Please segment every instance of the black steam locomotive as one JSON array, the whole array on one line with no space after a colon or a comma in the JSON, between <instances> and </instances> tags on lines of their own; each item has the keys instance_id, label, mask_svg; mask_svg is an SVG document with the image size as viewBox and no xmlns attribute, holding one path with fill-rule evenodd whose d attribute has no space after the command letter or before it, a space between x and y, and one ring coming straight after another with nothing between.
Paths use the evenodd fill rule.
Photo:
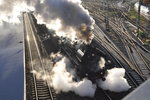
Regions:
<instances>
[{"instance_id":1,"label":"black steam locomotive","mask_svg":"<svg viewBox=\"0 0 150 100\"><path fill-rule=\"evenodd\" d=\"M95 47L91 45L85 45L84 43L80 44L76 43L71 44L69 40L65 38L62 39L63 42L60 43L61 51L66 54L75 66L77 71L77 77L78 75L81 79L86 77L87 78L93 82L94 84L97 79L102 79L104 82L105 78L105 75L107 75L107 72L108 66L106 66L102 68L99 65L100 58L103 57L105 59L106 63L106 65L108 64L106 54L102 51Z\"/></svg>"}]
</instances>

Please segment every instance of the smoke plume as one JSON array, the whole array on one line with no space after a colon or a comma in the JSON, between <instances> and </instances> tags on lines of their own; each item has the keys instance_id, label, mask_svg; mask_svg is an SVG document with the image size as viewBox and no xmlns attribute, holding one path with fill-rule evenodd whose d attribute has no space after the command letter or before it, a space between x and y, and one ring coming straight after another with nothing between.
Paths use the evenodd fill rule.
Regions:
<instances>
[{"instance_id":1,"label":"smoke plume","mask_svg":"<svg viewBox=\"0 0 150 100\"><path fill-rule=\"evenodd\" d=\"M33 70L32 73L35 74L37 79L41 79L48 82L50 86L51 86L55 89L56 93L64 92L68 92L71 91L75 93L80 96L87 97L94 97L94 96L96 89L96 85L94 84L89 80L85 78L82 80L78 79L78 81L76 81L74 80L75 76L77 78L76 72L74 68L73 70L70 60L59 53L54 54L53 52L50 56L53 62L53 66L52 69L49 74L45 74L42 69L39 69L40 71ZM36 60L32 63L36 64Z\"/></svg>"},{"instance_id":2,"label":"smoke plume","mask_svg":"<svg viewBox=\"0 0 150 100\"><path fill-rule=\"evenodd\" d=\"M77 94L77 95L85 97L85 96L90 97L94 97L95 92L97 88L96 84L94 84L89 80L86 78L84 78L81 80L78 75L77 77L76 70L73 66L70 61L67 57L65 57L59 53L54 54L53 52L50 56L53 62L53 66L49 74L45 75L44 72L40 71L39 72L35 71L32 71L33 75L34 73L38 79L42 79L48 82L50 86L51 86L55 89L57 93L63 92L67 92L71 91ZM97 83L99 87L105 90L109 90L111 91L118 92L127 91L130 87L127 81L124 77L125 73L125 69L121 68L115 68L108 70L108 74L105 76L107 80L103 81L101 79L97 79ZM100 65L102 68L105 67L105 59L101 57L100 61L101 61L102 64Z\"/></svg>"},{"instance_id":3,"label":"smoke plume","mask_svg":"<svg viewBox=\"0 0 150 100\"><path fill-rule=\"evenodd\" d=\"M76 74L76 73L75 69L71 68L71 64L68 58L64 57L62 57L58 62L57 61L52 70L52 72L53 74L51 78L51 86L53 86L57 93L62 92L60 91L65 92L67 92L72 91L81 96L86 96L93 97L95 93L96 89L96 86L89 80L85 78L83 80L75 81L72 79L75 78ZM56 56L56 58L57 60L57 57L60 58L59 56Z\"/></svg>"},{"instance_id":4,"label":"smoke plume","mask_svg":"<svg viewBox=\"0 0 150 100\"><path fill-rule=\"evenodd\" d=\"M92 17L90 16L88 11L81 5L81 0L33 0L10 0L12 1L7 0L4 0L0 1L0 6L1 12L0 10L1 15L0 16L0 20L1 20L13 23L20 23L20 21L19 17L21 16L21 12L26 11L32 11L36 12L34 13L37 19L38 23L42 24L46 24L46 25L49 29L53 29L57 32L56 33L58 36L62 36L70 38L73 40L74 40L77 38L83 40L87 43L90 43L94 36L91 31L93 28L94 21ZM9 7L8 5L9 3Z\"/></svg>"},{"instance_id":5,"label":"smoke plume","mask_svg":"<svg viewBox=\"0 0 150 100\"><path fill-rule=\"evenodd\" d=\"M125 69L121 68L115 68L108 70L108 75L106 76L106 80L105 81L99 80L98 84L100 85L98 86L105 90L111 90L109 91L119 92L126 91L130 88L132 87L130 86L129 85L126 79L124 78L125 74Z\"/></svg>"},{"instance_id":6,"label":"smoke plume","mask_svg":"<svg viewBox=\"0 0 150 100\"><path fill-rule=\"evenodd\" d=\"M57 35L62 36L64 36L72 39L73 41L76 37L77 38L87 41L85 42L90 42L93 37L93 34L91 33L91 29L93 29L93 27L94 21L92 17L90 17L89 12L83 8L83 7L80 0L45 0L44 2L40 4L35 6L35 13L37 14L38 22L41 23L45 23L49 29L50 28L51 28L55 30Z\"/></svg>"}]
</instances>

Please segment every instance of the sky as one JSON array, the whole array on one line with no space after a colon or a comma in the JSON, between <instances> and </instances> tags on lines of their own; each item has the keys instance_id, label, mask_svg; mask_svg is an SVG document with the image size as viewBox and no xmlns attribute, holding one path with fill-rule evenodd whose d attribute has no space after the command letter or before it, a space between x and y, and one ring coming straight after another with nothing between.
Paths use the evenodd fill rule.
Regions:
<instances>
[{"instance_id":1,"label":"sky","mask_svg":"<svg viewBox=\"0 0 150 100\"><path fill-rule=\"evenodd\" d=\"M21 22L18 24L12 23L2 20L2 18L0 18L0 100L23 100L24 88L24 74L23 57L23 43L18 43L21 41L23 41L23 31L22 22ZM3 14L0 11L1 15Z\"/></svg>"}]
</instances>

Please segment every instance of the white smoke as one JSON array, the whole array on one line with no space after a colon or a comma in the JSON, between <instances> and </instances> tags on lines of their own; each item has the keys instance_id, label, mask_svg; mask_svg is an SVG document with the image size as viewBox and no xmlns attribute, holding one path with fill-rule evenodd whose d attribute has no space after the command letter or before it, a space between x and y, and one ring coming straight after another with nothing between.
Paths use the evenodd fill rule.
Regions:
<instances>
[{"instance_id":1,"label":"white smoke","mask_svg":"<svg viewBox=\"0 0 150 100\"><path fill-rule=\"evenodd\" d=\"M84 36L85 35L89 36L91 35L90 28L91 30L94 23L93 19L89 16L88 11L84 9L81 5L81 1L79 0L74 1L72 0L49 0L45 1L45 0L40 1L40 0L35 1L27 0L10 0L12 1L6 0L2 0L0 4L0 23L2 27L3 28L7 28L5 24L6 23L10 24L11 25L16 26L13 31L12 31L10 27L3 33L1 33L6 35L6 38L10 36L11 32L14 36L18 34L15 33L19 33L21 28L18 29L17 27L20 26L22 18L21 19L22 15L21 13L25 11L27 12L31 11L35 11L37 19L37 21L47 25L50 28L54 29L58 35L71 38L73 40L77 37L79 37L76 35L82 32L87 34L80 35L80 38ZM74 82L72 78L76 75L72 75L75 73L72 69L68 73L67 70L69 61L64 63L63 67L62 65L57 66L63 59L67 59L66 58L62 58L62 60L59 59L55 59L56 63L54 68L53 71L54 73L52 78L50 74L45 74L42 70L38 72L35 70L32 71L33 75L34 73L38 79L42 79L46 81L52 81L51 85L55 88L57 92L62 91L64 92L73 91L77 94L81 96L88 96L93 97L96 89L95 85L89 80L85 79L82 80L78 82ZM62 87L58 87L57 84L60 86L60 82L64 83ZM56 70L58 68L63 69L61 70L60 71L65 71L59 73L58 74L59 70L60 69ZM89 42L88 36L87 38L82 38ZM55 80L59 78L62 80ZM56 84L52 84L56 82L59 82ZM69 9L65 8L69 6ZM60 74L60 76L56 75ZM59 9L57 8L62 7ZM23 33L22 31L20 34ZM59 34L61 33L62 35ZM63 78L65 77L66 79Z\"/></svg>"},{"instance_id":2,"label":"white smoke","mask_svg":"<svg viewBox=\"0 0 150 100\"><path fill-rule=\"evenodd\" d=\"M34 11L34 13L37 19L37 22L40 24L46 24L46 25L49 29L53 29L55 30L57 35L60 36L67 37L71 39L73 42L77 37L79 40L83 40L86 43L90 43L94 36L92 33L91 29L93 29L94 21L92 17L89 14L88 10L84 9L84 8L81 4L81 0L34 0L36 1L28 0L10 0L12 1L6 0L1 0L0 3L0 22L1 24L3 20L4 21L11 23L20 23L21 12L27 11L25 12ZM8 5L9 3L9 7Z\"/></svg>"},{"instance_id":3,"label":"white smoke","mask_svg":"<svg viewBox=\"0 0 150 100\"><path fill-rule=\"evenodd\" d=\"M76 74L76 70L73 68L71 63L70 60L59 53L54 54L53 52L50 56L54 64L53 63L53 67L51 66L52 69L51 69L50 73L45 74L42 70L38 72L34 70L33 69L32 73L35 74L38 79L43 79L43 80L48 82L50 86L52 86L55 90L58 93L63 92L67 92L71 91L75 93L80 96L87 97L94 97L95 92L97 88L97 86L91 82L91 81L86 78L85 78L81 80L80 79ZM108 70L108 74L105 81L100 80L102 79L97 79L98 85L101 88L105 90L109 90L111 91L118 92L127 91L130 87L127 81L124 77L125 73L125 69L121 68L115 68ZM104 63L100 66L104 66L105 64L105 59L101 57L101 61ZM76 78L76 81L73 79Z\"/></svg>"},{"instance_id":4,"label":"white smoke","mask_svg":"<svg viewBox=\"0 0 150 100\"><path fill-rule=\"evenodd\" d=\"M0 16L0 23L5 22L11 23L14 24L20 24L21 23L21 19L22 15L21 17L22 12L26 11L27 12L35 10L34 9L34 7L28 5L24 2L21 0L20 1L18 0L19 1L15 0L9 1L5 0L5 2L4 0L0 6L0 10L1 8L0 13L1 13Z\"/></svg>"},{"instance_id":5,"label":"white smoke","mask_svg":"<svg viewBox=\"0 0 150 100\"><path fill-rule=\"evenodd\" d=\"M3 3L3 0L0 0L0 5L4 4Z\"/></svg>"},{"instance_id":6,"label":"white smoke","mask_svg":"<svg viewBox=\"0 0 150 100\"><path fill-rule=\"evenodd\" d=\"M78 82L73 81L73 79L76 75L76 74L75 70L74 70L70 68L71 64L70 66L70 61L65 57L62 58L62 59L55 64L53 69L52 70L53 75L52 76L52 81L51 86L53 86L57 93L62 92L60 91L65 92L67 92L72 91L81 96L86 96L93 97L95 93L96 89L96 86L94 84L93 85L91 81L85 78L83 80L79 80ZM69 67L69 71L67 70Z\"/></svg>"},{"instance_id":7,"label":"white smoke","mask_svg":"<svg viewBox=\"0 0 150 100\"><path fill-rule=\"evenodd\" d=\"M130 88L132 87L130 86L129 85L126 79L124 78L125 74L125 69L121 68L114 68L109 70L108 71L108 75L106 76L106 80L105 81L99 80L98 83L99 87L100 87L105 90L111 90L109 91L119 92L126 91Z\"/></svg>"},{"instance_id":8,"label":"white smoke","mask_svg":"<svg viewBox=\"0 0 150 100\"><path fill-rule=\"evenodd\" d=\"M39 69L39 71L34 70L30 73L32 73L37 76L36 77L37 79L41 79L49 83L49 85L53 87L55 89L56 93L64 92L68 92L71 91L77 94L77 95L85 97L85 96L90 97L94 97L94 96L96 89L96 85L94 84L89 80L85 78L82 80L74 81L73 78L75 78L76 74L76 72L72 67L71 69L71 64L70 60L59 53L54 54L53 52L50 57L51 57L52 61L54 61L54 65L51 71L49 72L51 73L45 72L44 73L43 69ZM33 63L36 64L36 60L34 60ZM40 66L38 65L37 65L35 66Z\"/></svg>"},{"instance_id":9,"label":"white smoke","mask_svg":"<svg viewBox=\"0 0 150 100\"><path fill-rule=\"evenodd\" d=\"M83 8L83 7L81 4L81 0L45 0L44 2L35 6L35 12L37 16L38 22L38 23L42 23L46 24L46 25L49 29L53 29L55 30L57 35L60 36L64 36L70 38L70 36L72 40L76 40L74 39L77 38L85 40L86 42L90 42L93 37L93 34L91 33L91 29L93 29L94 21L92 17L90 17L89 12ZM56 24L57 22L57 26Z\"/></svg>"},{"instance_id":10,"label":"white smoke","mask_svg":"<svg viewBox=\"0 0 150 100\"><path fill-rule=\"evenodd\" d=\"M10 0L12 1L6 0L1 0L0 2L0 6L1 12L0 10L1 15L0 16L0 22L3 21L14 23L20 23L20 21L19 17L21 16L21 12L26 11L26 12L30 11L34 11L37 19L37 22L41 24L46 24L46 25L49 29L53 29L55 30L57 35L67 37L72 39L70 40L74 40L77 38L83 40L87 43L90 43L93 38L94 35L92 34L91 29L93 29L94 22L93 18L89 15L89 13L81 4L81 0L33 0ZM8 5L9 3L9 7Z\"/></svg>"},{"instance_id":11,"label":"white smoke","mask_svg":"<svg viewBox=\"0 0 150 100\"><path fill-rule=\"evenodd\" d=\"M49 74L45 74L43 70L41 68L41 71L37 71L35 70L31 71L32 74L33 72L34 76L35 74L37 79L41 79L45 81L51 80L50 79L50 75Z\"/></svg>"}]
</instances>

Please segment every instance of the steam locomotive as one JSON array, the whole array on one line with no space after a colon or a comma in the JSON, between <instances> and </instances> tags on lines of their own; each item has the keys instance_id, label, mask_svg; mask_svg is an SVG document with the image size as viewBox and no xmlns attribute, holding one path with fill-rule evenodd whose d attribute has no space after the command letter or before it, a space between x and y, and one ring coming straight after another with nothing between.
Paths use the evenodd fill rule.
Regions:
<instances>
[{"instance_id":1,"label":"steam locomotive","mask_svg":"<svg viewBox=\"0 0 150 100\"><path fill-rule=\"evenodd\" d=\"M70 43L72 42L70 39L63 37L60 38L56 37L53 36L52 33L55 34L54 32L51 32L51 34L46 34L49 32L45 32L45 34L39 34L41 38L41 40L45 40L43 42L48 53L49 55L51 52L55 52L53 53L60 51L70 59L74 66L74 69L76 69L77 75L81 79L85 78L85 77L92 81L94 84L97 78L98 79L102 79L104 81L107 74L107 69L109 68L108 64L110 63L108 61L107 63L107 58L106 54L95 46L90 44L91 45L87 45L83 43L85 42L81 42L79 41L74 43ZM103 57L104 58L106 62L105 67L101 68L99 65L99 62L101 57ZM40 25L42 28L42 30L44 26ZM44 38L48 36L51 38ZM54 63L55 65L55 60Z\"/></svg>"},{"instance_id":2,"label":"steam locomotive","mask_svg":"<svg viewBox=\"0 0 150 100\"><path fill-rule=\"evenodd\" d=\"M63 38L61 44L60 42L61 51L67 55L71 61L73 64L74 62L74 64L76 68L75 68L77 72L77 76L78 76L82 79L86 77L87 78L93 82L94 83L95 83L97 79L102 79L104 81L105 79L106 74L107 76L107 69L110 67L106 66L110 63L108 62L107 61L107 57L105 53L99 49L95 47L92 45L86 45L83 43L81 44L76 42L76 43L71 44L71 41L65 38ZM99 62L101 59L101 57L105 59L106 62L105 67L101 67L99 64Z\"/></svg>"}]
</instances>

